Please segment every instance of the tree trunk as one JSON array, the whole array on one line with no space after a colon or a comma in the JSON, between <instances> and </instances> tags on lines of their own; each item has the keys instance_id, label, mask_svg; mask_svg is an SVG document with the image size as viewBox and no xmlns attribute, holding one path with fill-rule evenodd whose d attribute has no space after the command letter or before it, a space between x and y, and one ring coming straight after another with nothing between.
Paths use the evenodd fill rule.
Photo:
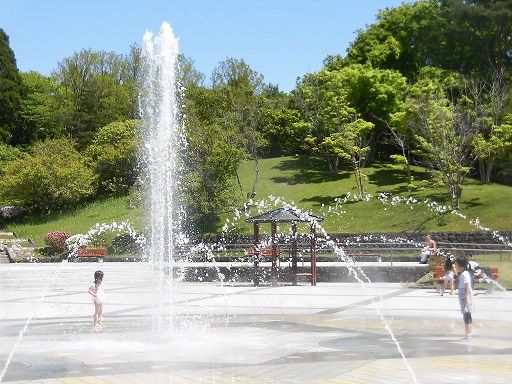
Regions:
<instances>
[{"instance_id":1,"label":"tree trunk","mask_svg":"<svg viewBox=\"0 0 512 384\"><path fill-rule=\"evenodd\" d=\"M255 164L254 168L255 172L255 177L253 182L252 189L248 198L254 198L256 195L256 187L259 180L259 161L257 156L254 157Z\"/></svg>"},{"instance_id":2,"label":"tree trunk","mask_svg":"<svg viewBox=\"0 0 512 384\"><path fill-rule=\"evenodd\" d=\"M328 154L326 156L326 160L329 168L329 172L333 175L335 175L335 170L333 164L332 165L331 160Z\"/></svg>"},{"instance_id":3,"label":"tree trunk","mask_svg":"<svg viewBox=\"0 0 512 384\"><path fill-rule=\"evenodd\" d=\"M485 178L485 183L490 183L492 167L493 167L493 163L488 163L487 166Z\"/></svg>"}]
</instances>

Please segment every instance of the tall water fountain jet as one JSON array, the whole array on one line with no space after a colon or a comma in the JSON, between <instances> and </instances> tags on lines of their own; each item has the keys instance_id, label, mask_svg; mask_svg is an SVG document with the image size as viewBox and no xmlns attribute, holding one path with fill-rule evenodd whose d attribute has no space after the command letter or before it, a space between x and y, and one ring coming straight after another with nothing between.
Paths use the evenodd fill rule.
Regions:
<instances>
[{"instance_id":1,"label":"tall water fountain jet","mask_svg":"<svg viewBox=\"0 0 512 384\"><path fill-rule=\"evenodd\" d=\"M156 324L159 331L166 327L167 322L172 328L172 305L168 302L171 296L172 284L172 268L174 260L174 251L181 233L181 212L179 200L181 151L185 144L180 115L180 88L178 78L178 40L173 34L171 26L164 21L157 36L150 32L146 32L143 38L140 101L140 112L143 123L145 181L149 204L149 223L150 231L146 249L146 257L154 264L155 282L155 290L160 296L157 305Z\"/></svg>"}]
</instances>

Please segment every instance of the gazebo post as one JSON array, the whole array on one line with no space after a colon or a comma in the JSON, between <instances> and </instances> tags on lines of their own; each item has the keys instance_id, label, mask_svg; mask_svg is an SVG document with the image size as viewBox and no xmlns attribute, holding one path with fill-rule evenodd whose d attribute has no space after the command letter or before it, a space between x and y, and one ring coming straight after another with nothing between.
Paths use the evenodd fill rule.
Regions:
<instances>
[{"instance_id":1,"label":"gazebo post","mask_svg":"<svg viewBox=\"0 0 512 384\"><path fill-rule=\"evenodd\" d=\"M292 225L292 283L293 285L297 285L297 226L296 222L293 222Z\"/></svg>"},{"instance_id":2,"label":"gazebo post","mask_svg":"<svg viewBox=\"0 0 512 384\"><path fill-rule=\"evenodd\" d=\"M312 223L311 224L311 249L310 247L311 255L311 274L312 272L311 280L311 284L312 286L316 286L317 275L316 266L316 229L315 222L314 222Z\"/></svg>"},{"instance_id":3,"label":"gazebo post","mask_svg":"<svg viewBox=\"0 0 512 384\"><path fill-rule=\"evenodd\" d=\"M272 243L271 247L272 261L271 270L272 284L276 286L278 275L278 252L279 254L277 239L277 223L291 223L293 228L292 251L292 283L296 286L298 273L297 262L298 245L297 242L297 222L310 222L311 223L311 284L316 286L316 232L316 223L324 218L303 212L299 210L287 207L278 209L246 219L249 222L253 222L254 226L254 285L258 287L260 278L259 267L260 256L263 250L267 255L268 248L260 249L259 230L259 223L271 223L271 231ZM308 273L303 275L310 275Z\"/></svg>"},{"instance_id":4,"label":"gazebo post","mask_svg":"<svg viewBox=\"0 0 512 384\"><path fill-rule=\"evenodd\" d=\"M271 223L271 233L272 255L272 265L271 269L272 281L272 285L277 285L277 246L276 239L277 227L277 223L273 220Z\"/></svg>"},{"instance_id":5,"label":"gazebo post","mask_svg":"<svg viewBox=\"0 0 512 384\"><path fill-rule=\"evenodd\" d=\"M254 221L253 250L254 248L253 257L254 266L253 275L253 282L254 286L259 286L259 257L260 253L259 246L259 223Z\"/></svg>"}]
</instances>

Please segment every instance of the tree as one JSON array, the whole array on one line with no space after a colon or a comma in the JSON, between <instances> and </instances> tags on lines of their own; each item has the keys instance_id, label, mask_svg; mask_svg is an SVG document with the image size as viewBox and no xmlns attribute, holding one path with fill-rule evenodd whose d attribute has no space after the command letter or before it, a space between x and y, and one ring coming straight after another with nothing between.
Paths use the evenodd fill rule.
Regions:
<instances>
[{"instance_id":1,"label":"tree","mask_svg":"<svg viewBox=\"0 0 512 384\"><path fill-rule=\"evenodd\" d=\"M511 43L512 39L512 3L508 0L427 0L404 4L399 7L384 10L379 13L376 23L359 32L357 37L348 50L348 61L362 64L369 63L375 68L396 69L411 80L415 79L420 69L425 66L430 66L457 71L464 74L478 73L487 74L497 70L510 69L512 65Z\"/></svg>"},{"instance_id":2,"label":"tree","mask_svg":"<svg viewBox=\"0 0 512 384\"><path fill-rule=\"evenodd\" d=\"M74 54L74 55L59 62L56 74L58 82L63 88L70 106L69 111L70 115L66 120L65 128L68 135L76 140L82 148L87 146L92 140L97 129L112 122L133 118L136 113L135 100L135 80L133 76L137 74L137 53L134 49L129 59L112 52L97 52L87 49Z\"/></svg>"},{"instance_id":3,"label":"tree","mask_svg":"<svg viewBox=\"0 0 512 384\"><path fill-rule=\"evenodd\" d=\"M505 75L499 73L494 75L492 79L488 80L474 76L464 80L466 102L468 106L466 115L468 120L474 121L479 127L479 132L476 136L474 142L474 150L478 160L478 167L480 175L482 181L486 183L490 182L493 169L498 159L503 158L510 148L511 133L511 125L506 123L511 114L507 113L510 106L511 97Z\"/></svg>"},{"instance_id":4,"label":"tree","mask_svg":"<svg viewBox=\"0 0 512 384\"><path fill-rule=\"evenodd\" d=\"M391 157L398 167L404 166L409 187L412 187L413 181L410 170L410 166L412 158L411 153L414 153L415 137L418 133L415 129L415 126L410 124L410 106L411 96L409 99L397 100L395 111L390 113L388 120L381 120L388 128L389 136L399 149L401 154L392 154ZM463 82L461 76L455 72L432 67L422 67L418 73L418 81L412 93L419 97L422 87L424 87L423 92L439 92L453 100L461 96L463 86Z\"/></svg>"},{"instance_id":5,"label":"tree","mask_svg":"<svg viewBox=\"0 0 512 384\"><path fill-rule=\"evenodd\" d=\"M337 71L323 70L317 73L305 75L300 81L294 92L294 97L295 103L302 113L304 120L309 124L311 133L305 140L305 144L309 146L310 151L319 155L325 158L331 174L335 175L338 171L339 159L339 153L337 148L339 141L337 137L330 138L330 136L339 132L355 113L355 110L348 104L347 97L348 92L346 88L343 84L343 79Z\"/></svg>"},{"instance_id":6,"label":"tree","mask_svg":"<svg viewBox=\"0 0 512 384\"><path fill-rule=\"evenodd\" d=\"M222 111L223 115L221 125L227 129L234 128L237 132L236 138L238 145L244 148L255 163L255 176L250 194L252 197L256 192L256 188L259 178L258 134L257 129L261 118L260 111L263 101L262 94L267 88L263 82L263 76L254 70L242 60L229 58L220 63L212 72L212 89L218 92L222 95L224 108ZM237 173L235 172L237 179L239 179ZM240 189L242 187L239 182Z\"/></svg>"},{"instance_id":7,"label":"tree","mask_svg":"<svg viewBox=\"0 0 512 384\"><path fill-rule=\"evenodd\" d=\"M488 77L486 75L498 72L504 72L512 68L512 3L508 0L444 0L440 2L442 14L451 22L446 25L444 35L453 36L452 43L448 48L453 52L451 56L455 62L459 61L459 69L466 74L478 72L480 76Z\"/></svg>"},{"instance_id":8,"label":"tree","mask_svg":"<svg viewBox=\"0 0 512 384\"><path fill-rule=\"evenodd\" d=\"M0 169L4 169L3 168L8 162L13 160L21 156L22 152L17 148L7 144L0 142Z\"/></svg>"},{"instance_id":9,"label":"tree","mask_svg":"<svg viewBox=\"0 0 512 384\"><path fill-rule=\"evenodd\" d=\"M287 155L296 154L304 151L304 141L307 136L311 134L310 126L302 119L299 110L283 107L263 107L261 110L261 118L259 122L258 131L261 136L259 142L259 147L262 153L273 155Z\"/></svg>"},{"instance_id":10,"label":"tree","mask_svg":"<svg viewBox=\"0 0 512 384\"><path fill-rule=\"evenodd\" d=\"M370 149L367 139L368 133L374 126L373 123L361 119L355 118L351 121L342 125L341 129L327 137L323 141L321 145L329 151L333 152L336 156L349 162L354 173L359 198L363 199L365 195L365 186L366 176L362 171L365 159Z\"/></svg>"},{"instance_id":11,"label":"tree","mask_svg":"<svg viewBox=\"0 0 512 384\"><path fill-rule=\"evenodd\" d=\"M390 115L401 108L407 86L406 80L398 71L377 69L357 64L336 66L331 60L323 70L316 74L310 74L304 77L294 92L296 99L296 104L303 113L304 118L311 126L313 134L308 141L314 151L326 157L332 174L336 172L339 156L332 152L333 145L338 140L329 140L328 145L319 146L323 139L341 130L344 125L355 120L359 119L369 122L373 128L365 132L365 138L368 142L370 151L365 154L364 159L373 159L383 146L381 139L390 119Z\"/></svg>"},{"instance_id":12,"label":"tree","mask_svg":"<svg viewBox=\"0 0 512 384\"><path fill-rule=\"evenodd\" d=\"M348 59L350 63L370 64L373 68L390 69L397 70L410 79L414 78L419 69L426 65L438 65L437 60L439 56L439 46L444 47L439 38L433 39L435 31L444 30L448 22L444 18L437 2L433 0L402 4L402 6L380 11L377 18L377 22L360 31L348 50Z\"/></svg>"},{"instance_id":13,"label":"tree","mask_svg":"<svg viewBox=\"0 0 512 384\"><path fill-rule=\"evenodd\" d=\"M480 173L483 182L489 183L491 179L491 172L497 160L503 158L512 151L512 124L503 124L498 126L493 126L487 136L487 137L480 133L476 135L473 142L475 154L480 161Z\"/></svg>"},{"instance_id":14,"label":"tree","mask_svg":"<svg viewBox=\"0 0 512 384\"><path fill-rule=\"evenodd\" d=\"M47 139L62 137L65 133L61 118L66 114L65 109L65 103L61 103L62 100L60 88L54 78L44 76L36 72L32 71L21 74L23 88L23 97L21 105L21 115L23 118L23 130L26 144L39 140L43 141Z\"/></svg>"},{"instance_id":15,"label":"tree","mask_svg":"<svg viewBox=\"0 0 512 384\"><path fill-rule=\"evenodd\" d=\"M187 115L186 126L187 142L185 161L184 189L186 194L185 199L191 221L195 221L203 230L210 225L214 224L220 213L224 212L226 208L235 205L241 196L236 190L236 172L241 162L246 156L243 147L239 145L237 127L232 124L229 118L225 119L226 101L223 93L216 89L210 89L203 87L192 86L186 90L185 114Z\"/></svg>"},{"instance_id":16,"label":"tree","mask_svg":"<svg viewBox=\"0 0 512 384\"><path fill-rule=\"evenodd\" d=\"M0 28L0 140L14 144L19 144L24 142L20 130L19 132L20 122L21 92L22 82L16 64L15 56L9 45L9 38L2 28Z\"/></svg>"},{"instance_id":17,"label":"tree","mask_svg":"<svg viewBox=\"0 0 512 384\"><path fill-rule=\"evenodd\" d=\"M237 89L244 92L248 95L253 95L257 93L261 93L263 89L263 76L257 72L251 69L249 65L242 59L227 58L227 59L219 63L212 72L211 80L213 88L220 88L228 86L232 88Z\"/></svg>"},{"instance_id":18,"label":"tree","mask_svg":"<svg viewBox=\"0 0 512 384\"><path fill-rule=\"evenodd\" d=\"M187 57L180 53L178 56L178 61L180 85L185 88L188 88L192 86L202 86L204 82L204 74L195 68L193 59Z\"/></svg>"},{"instance_id":19,"label":"tree","mask_svg":"<svg viewBox=\"0 0 512 384\"><path fill-rule=\"evenodd\" d=\"M419 81L412 87L408 101L410 110L408 122L415 135L418 145L417 153L424 159L431 168L439 170L451 197L453 209L457 209L462 195L462 190L464 181L471 168L474 157L472 149L472 144L475 136L478 132L478 126L467 119L467 110L464 100L449 100L441 84L431 79L426 78Z\"/></svg>"},{"instance_id":20,"label":"tree","mask_svg":"<svg viewBox=\"0 0 512 384\"><path fill-rule=\"evenodd\" d=\"M386 134L391 115L397 111L401 110L407 89L407 81L397 70L376 69L366 66L355 64L342 67L338 72L343 85L347 90L347 101L355 110L358 117L373 124L374 128L368 132L368 142L370 149L367 155L369 161L371 161L381 153L387 154L394 149L386 148L382 139Z\"/></svg>"}]
</instances>

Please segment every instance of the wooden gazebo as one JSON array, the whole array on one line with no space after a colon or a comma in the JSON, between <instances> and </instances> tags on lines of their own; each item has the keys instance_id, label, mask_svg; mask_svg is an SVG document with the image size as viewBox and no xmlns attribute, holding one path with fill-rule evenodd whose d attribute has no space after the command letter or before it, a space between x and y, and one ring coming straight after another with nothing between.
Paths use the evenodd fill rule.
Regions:
<instances>
[{"instance_id":1,"label":"wooden gazebo","mask_svg":"<svg viewBox=\"0 0 512 384\"><path fill-rule=\"evenodd\" d=\"M259 260L261 248L259 242L259 227L260 223L271 223L271 258L272 262L271 273L273 285L277 284L277 244L276 239L277 223L292 223L292 246L291 250L292 260L292 281L293 285L297 285L297 275L311 275L311 285L315 286L317 281L316 264L316 223L324 220L322 217L317 216L291 208L280 208L275 210L259 215L247 219L248 222L253 222L254 226L254 235L253 239L254 251L254 276L253 281L255 286L259 286ZM311 273L297 274L297 222L310 222L311 242L310 248L311 256Z\"/></svg>"}]
</instances>

